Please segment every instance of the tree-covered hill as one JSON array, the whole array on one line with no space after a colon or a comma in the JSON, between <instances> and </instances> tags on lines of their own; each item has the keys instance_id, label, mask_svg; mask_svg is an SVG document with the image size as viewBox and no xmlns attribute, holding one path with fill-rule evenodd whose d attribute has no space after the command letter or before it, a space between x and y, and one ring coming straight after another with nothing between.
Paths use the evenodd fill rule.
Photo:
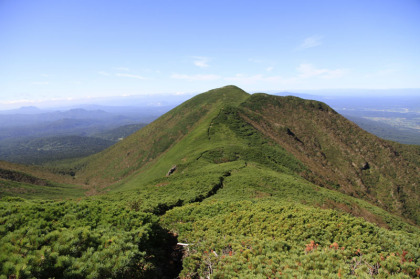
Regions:
<instances>
[{"instance_id":1,"label":"tree-covered hill","mask_svg":"<svg viewBox=\"0 0 420 279\"><path fill-rule=\"evenodd\" d=\"M332 189L337 189L344 193L370 201L388 210L412 219L418 224L420 220L419 188L420 182L418 158L420 151L419 146L408 146L383 140L366 132L334 111L323 103L292 97L279 97L262 94L253 94L242 106L244 110L244 116L250 124L290 152L312 171L303 176L317 184Z\"/></svg>"},{"instance_id":2,"label":"tree-covered hill","mask_svg":"<svg viewBox=\"0 0 420 279\"><path fill-rule=\"evenodd\" d=\"M396 144L381 140L365 132L322 103L293 97L277 97L264 94L250 95L235 86L228 86L200 94L167 113L149 125L100 153L80 160L57 164L50 175L45 169L3 163L1 185L6 183L38 192L34 199L17 191L1 192L0 209L0 278L177 278L315 278L420 278L419 180L420 152L415 147ZM46 187L70 187L72 195L64 191L59 195L47 195ZM89 197L79 197L82 189Z\"/></svg>"}]
</instances>

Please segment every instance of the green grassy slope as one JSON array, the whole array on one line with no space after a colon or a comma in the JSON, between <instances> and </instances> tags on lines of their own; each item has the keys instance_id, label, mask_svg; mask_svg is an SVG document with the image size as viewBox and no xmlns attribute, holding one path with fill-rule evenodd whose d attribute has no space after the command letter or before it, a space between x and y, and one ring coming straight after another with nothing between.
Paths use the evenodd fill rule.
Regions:
<instances>
[{"instance_id":1,"label":"green grassy slope","mask_svg":"<svg viewBox=\"0 0 420 279\"><path fill-rule=\"evenodd\" d=\"M32 199L66 199L86 196L85 195L86 190L83 186L74 184L74 179L68 175L53 173L39 166L27 166L0 161L0 197L11 196L17 196Z\"/></svg>"},{"instance_id":2,"label":"green grassy slope","mask_svg":"<svg viewBox=\"0 0 420 279\"><path fill-rule=\"evenodd\" d=\"M195 129L207 126L205 122L212 118L212 115L217 114L219 108L227 104L239 104L249 95L237 87L232 86L228 86L220 90L210 91L199 95L186 102L167 113L149 125L110 148L87 159L85 169L76 175L78 180L97 187L104 187L119 181L124 178L161 160L158 160L166 151L171 149L175 144Z\"/></svg>"},{"instance_id":3,"label":"green grassy slope","mask_svg":"<svg viewBox=\"0 0 420 279\"><path fill-rule=\"evenodd\" d=\"M414 223L418 213L406 215L411 221L397 215L405 213L394 208L415 209L412 196L394 203L393 196L389 201L393 207L388 207L381 191L400 185L400 192L409 190L418 196L418 189L405 184L409 179L399 177L403 173L410 176L410 183L416 183L412 168L419 168L420 161L419 150L378 140L342 118L325 104L290 97L284 98L259 94L251 96L233 85L201 94L169 112L148 126L104 152L77 162L74 181L87 182L90 193L96 190L102 194L82 199L62 202L30 201L7 197L0 200L0 278L36 278L52 276L67 278L175 278L179 271L176 241L185 243L180 278L400 278L420 278L420 229ZM176 170L166 175L174 165ZM401 168L391 172L390 167Z\"/></svg>"}]
</instances>

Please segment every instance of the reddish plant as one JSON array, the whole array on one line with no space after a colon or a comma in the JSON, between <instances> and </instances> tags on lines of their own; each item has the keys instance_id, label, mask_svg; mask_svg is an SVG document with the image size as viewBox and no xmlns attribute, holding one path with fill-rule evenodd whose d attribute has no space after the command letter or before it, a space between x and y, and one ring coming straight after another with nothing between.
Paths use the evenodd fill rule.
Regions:
<instances>
[{"instance_id":1,"label":"reddish plant","mask_svg":"<svg viewBox=\"0 0 420 279\"><path fill-rule=\"evenodd\" d=\"M332 248L336 250L340 248L339 247L338 243L334 242L334 243L330 245L331 250Z\"/></svg>"},{"instance_id":2,"label":"reddish plant","mask_svg":"<svg viewBox=\"0 0 420 279\"><path fill-rule=\"evenodd\" d=\"M401 255L401 263L403 263L407 261L406 256L408 253L407 251L403 250L402 254Z\"/></svg>"},{"instance_id":3,"label":"reddish plant","mask_svg":"<svg viewBox=\"0 0 420 279\"><path fill-rule=\"evenodd\" d=\"M319 244L315 244L315 243L312 239L309 244L306 244L305 253L311 252L312 251L316 249L317 249L318 245Z\"/></svg>"}]
</instances>

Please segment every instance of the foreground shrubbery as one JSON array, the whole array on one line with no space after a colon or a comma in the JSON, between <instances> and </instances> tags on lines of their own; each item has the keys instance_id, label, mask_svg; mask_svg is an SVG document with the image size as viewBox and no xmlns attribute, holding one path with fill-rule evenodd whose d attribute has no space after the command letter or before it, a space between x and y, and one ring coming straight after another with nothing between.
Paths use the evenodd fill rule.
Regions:
<instances>
[{"instance_id":1,"label":"foreground shrubbery","mask_svg":"<svg viewBox=\"0 0 420 279\"><path fill-rule=\"evenodd\" d=\"M160 224L178 235L178 241L190 244L185 249L181 278L284 278L294 277L333 278L365 277L386 278L393 276L400 278L414 278L420 276L420 236L417 232L393 231L383 229L365 221L334 210L325 210L286 201L274 196L241 199L230 198L223 187L221 193L196 202L186 199L183 204L168 211L159 220L157 216L131 207L124 197L111 199L111 195L77 201L29 201L18 198L5 198L0 201L0 258L1 278L160 278L168 274L174 275L163 268L172 260L165 249L171 249L175 242Z\"/></svg>"},{"instance_id":2,"label":"foreground shrubbery","mask_svg":"<svg viewBox=\"0 0 420 279\"><path fill-rule=\"evenodd\" d=\"M7 198L0 201L0 256L1 278L117 278L158 276L162 272L157 265L165 262L164 255L159 255L159 250L167 239L167 233L163 231L157 223L158 218L150 214L129 210L114 203L113 204L102 201L86 200L78 202L31 202L13 198Z\"/></svg>"},{"instance_id":3,"label":"foreground shrubbery","mask_svg":"<svg viewBox=\"0 0 420 279\"><path fill-rule=\"evenodd\" d=\"M407 278L419 276L420 270L420 235L403 232L393 232L382 229L359 218L355 218L332 210L322 210L294 204L269 200L262 201L222 202L207 202L201 205L195 204L171 210L163 217L167 228L176 228L175 232L179 234L179 240L190 244L187 249L187 256L184 260L184 268L181 274L183 278L205 277L210 275L214 278L255 278L306 277L331 278L356 276L367 277L374 275L378 278L384 278L398 274L399 278Z\"/></svg>"},{"instance_id":4,"label":"foreground shrubbery","mask_svg":"<svg viewBox=\"0 0 420 279\"><path fill-rule=\"evenodd\" d=\"M160 278L171 273L173 279L177 272L163 268L173 259L170 255L176 240L160 225L178 235L178 241L190 244L185 249L181 278L289 278L295 277L333 278L364 277L387 278L393 276L400 278L414 278L420 276L420 235L417 228L408 225L402 226L391 218L387 223L394 231L389 231L360 219L335 210L324 210L313 207L328 200L352 204L352 198L314 186L295 176L267 170L261 165L234 158L225 163L218 163L219 158L225 158L227 151L204 154L201 159L192 164L179 165L176 174L154 180L140 189L88 198L77 201L29 201L18 198L4 198L0 202L0 278ZM380 212L378 216L388 220L388 216ZM217 163L207 165L208 160ZM214 192L215 186L222 187Z\"/></svg>"}]
</instances>

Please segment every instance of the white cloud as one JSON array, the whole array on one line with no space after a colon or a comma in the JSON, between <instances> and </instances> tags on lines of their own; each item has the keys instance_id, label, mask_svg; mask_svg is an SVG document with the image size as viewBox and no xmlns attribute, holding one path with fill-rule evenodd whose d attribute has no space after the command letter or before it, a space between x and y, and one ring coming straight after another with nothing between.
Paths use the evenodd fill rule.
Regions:
<instances>
[{"instance_id":1,"label":"white cloud","mask_svg":"<svg viewBox=\"0 0 420 279\"><path fill-rule=\"evenodd\" d=\"M103 71L99 71L98 74L105 76L110 76L110 73Z\"/></svg>"},{"instance_id":2,"label":"white cloud","mask_svg":"<svg viewBox=\"0 0 420 279\"><path fill-rule=\"evenodd\" d=\"M209 58L205 57L192 57L195 59L193 63L194 63L194 65L201 68L205 68L209 67L208 62L209 62Z\"/></svg>"},{"instance_id":3,"label":"white cloud","mask_svg":"<svg viewBox=\"0 0 420 279\"><path fill-rule=\"evenodd\" d=\"M298 78L305 79L307 78L318 77L325 79L332 79L341 77L345 74L346 70L344 69L337 69L333 70L327 69L320 69L315 67L311 64L301 64L297 69L299 73L299 74Z\"/></svg>"},{"instance_id":4,"label":"white cloud","mask_svg":"<svg viewBox=\"0 0 420 279\"><path fill-rule=\"evenodd\" d=\"M138 75L131 74L121 73L116 73L116 76L120 77L124 77L133 78L141 80L145 80L148 78Z\"/></svg>"},{"instance_id":5,"label":"white cloud","mask_svg":"<svg viewBox=\"0 0 420 279\"><path fill-rule=\"evenodd\" d=\"M293 78L285 78L281 76L265 76L261 74L251 75L236 74L236 75L232 77L227 77L223 79L227 81L240 84L254 84L259 82L268 83L275 83L288 84L292 83L297 79Z\"/></svg>"},{"instance_id":6,"label":"white cloud","mask_svg":"<svg viewBox=\"0 0 420 279\"><path fill-rule=\"evenodd\" d=\"M236 74L235 76L231 77L225 77L224 80L235 83L250 84L252 84L260 81L264 81L265 77L263 75L259 74L250 76L241 74Z\"/></svg>"},{"instance_id":7,"label":"white cloud","mask_svg":"<svg viewBox=\"0 0 420 279\"><path fill-rule=\"evenodd\" d=\"M0 104L5 105L9 105L23 103L34 103L38 102L36 100L24 99L21 99L17 100L8 100L4 101L0 100Z\"/></svg>"},{"instance_id":8,"label":"white cloud","mask_svg":"<svg viewBox=\"0 0 420 279\"><path fill-rule=\"evenodd\" d=\"M303 84L309 79L316 79L323 80L334 79L342 77L347 71L346 69L333 69L317 68L311 64L300 64L297 68L297 74L290 76L285 76L269 74L275 67L269 67L265 69L265 73L251 75L239 73L232 76L222 76L214 74L195 74L191 75L185 74L173 74L169 77L173 79L192 81L209 81L222 80L228 83L236 84L240 85L273 84L277 86L294 86Z\"/></svg>"},{"instance_id":9,"label":"white cloud","mask_svg":"<svg viewBox=\"0 0 420 279\"><path fill-rule=\"evenodd\" d=\"M257 64L261 64L265 62L264 60L260 59L251 58L247 60L249 60L249 61Z\"/></svg>"},{"instance_id":10,"label":"white cloud","mask_svg":"<svg viewBox=\"0 0 420 279\"><path fill-rule=\"evenodd\" d=\"M212 74L205 74L207 75L199 74L194 75L178 74L172 74L171 77L173 79L180 79L192 81L208 81L217 80L221 78L220 76Z\"/></svg>"},{"instance_id":11,"label":"white cloud","mask_svg":"<svg viewBox=\"0 0 420 279\"><path fill-rule=\"evenodd\" d=\"M38 82L34 82L31 84L36 85L47 85L50 83L46 81L36 81Z\"/></svg>"},{"instance_id":12,"label":"white cloud","mask_svg":"<svg viewBox=\"0 0 420 279\"><path fill-rule=\"evenodd\" d=\"M116 67L118 68L114 68L118 71L126 71L126 72L130 71L130 69L126 67Z\"/></svg>"},{"instance_id":13,"label":"white cloud","mask_svg":"<svg viewBox=\"0 0 420 279\"><path fill-rule=\"evenodd\" d=\"M191 94L191 92L183 91L179 91L174 93L175 96L179 96Z\"/></svg>"},{"instance_id":14,"label":"white cloud","mask_svg":"<svg viewBox=\"0 0 420 279\"><path fill-rule=\"evenodd\" d=\"M383 77L388 76L395 73L399 71L400 70L394 69L388 68L390 69L386 69L380 70L376 72L365 75L365 77L369 78L378 77Z\"/></svg>"},{"instance_id":15,"label":"white cloud","mask_svg":"<svg viewBox=\"0 0 420 279\"><path fill-rule=\"evenodd\" d=\"M149 68L144 68L146 69L141 69L141 71L146 73L150 73L155 74L153 73L159 74L162 72L159 70L157 70Z\"/></svg>"},{"instance_id":16,"label":"white cloud","mask_svg":"<svg viewBox=\"0 0 420 279\"><path fill-rule=\"evenodd\" d=\"M299 50L301 50L315 47L321 45L322 45L322 41L323 37L318 35L314 35L312 36L307 38L296 48Z\"/></svg>"},{"instance_id":17,"label":"white cloud","mask_svg":"<svg viewBox=\"0 0 420 279\"><path fill-rule=\"evenodd\" d=\"M265 67L265 71L267 72L271 72L274 68L274 65L276 65L276 63L275 61L266 59L266 60L254 58L249 58L248 61L259 65L260 66Z\"/></svg>"},{"instance_id":18,"label":"white cloud","mask_svg":"<svg viewBox=\"0 0 420 279\"><path fill-rule=\"evenodd\" d=\"M275 84L278 86L292 86L301 85L306 80L311 78L324 79L329 79L340 78L345 74L347 70L343 69L319 69L315 67L311 64L301 64L297 69L298 75L286 77L278 75L265 75L261 74L251 75L237 74L234 76L222 78L226 81L231 83L248 85L257 84L269 84L267 83Z\"/></svg>"}]
</instances>

